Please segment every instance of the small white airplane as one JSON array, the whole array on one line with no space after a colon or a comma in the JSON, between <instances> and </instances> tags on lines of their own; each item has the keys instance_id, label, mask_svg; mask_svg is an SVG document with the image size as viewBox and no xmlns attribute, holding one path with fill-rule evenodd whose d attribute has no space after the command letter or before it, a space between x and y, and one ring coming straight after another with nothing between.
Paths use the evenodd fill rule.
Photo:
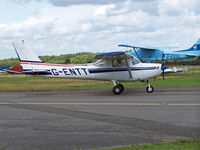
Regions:
<instances>
[{"instance_id":1,"label":"small white airplane","mask_svg":"<svg viewBox=\"0 0 200 150\"><path fill-rule=\"evenodd\" d=\"M19 44L13 43L13 45L21 63L21 66L13 67L10 71L23 73L24 74L37 76L56 77L64 78L81 79L104 80L108 81L112 81L114 85L113 89L113 93L117 95L121 94L124 90L123 85L118 83L118 81L125 81L129 82L134 81L146 81L147 85L146 91L151 94L155 89L150 85L149 80L150 79L160 76L167 67L162 65L158 63L142 63L135 57L129 54L122 51L104 53L96 55L95 59L99 60L94 63L82 65L75 65L57 64L45 63L38 58L31 50L27 49L23 42Z\"/></svg>"},{"instance_id":2,"label":"small white airplane","mask_svg":"<svg viewBox=\"0 0 200 150\"><path fill-rule=\"evenodd\" d=\"M165 73L170 73L183 72L187 72L188 71L188 67L180 68L178 68L174 66L175 67L165 69Z\"/></svg>"}]
</instances>

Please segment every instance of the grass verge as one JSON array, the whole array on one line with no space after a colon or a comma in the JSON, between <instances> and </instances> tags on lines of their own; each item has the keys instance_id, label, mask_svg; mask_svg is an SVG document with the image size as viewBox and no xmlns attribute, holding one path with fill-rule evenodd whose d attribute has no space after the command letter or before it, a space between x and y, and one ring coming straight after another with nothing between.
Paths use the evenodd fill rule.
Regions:
<instances>
[{"instance_id":1,"label":"grass verge","mask_svg":"<svg viewBox=\"0 0 200 150\"><path fill-rule=\"evenodd\" d=\"M93 150L200 150L200 140L198 139L199 140L195 140L181 139L183 140L174 141L176 142L166 143L161 143L151 144L147 144L131 146L123 147L110 148L94 149L90 149Z\"/></svg>"}]
</instances>

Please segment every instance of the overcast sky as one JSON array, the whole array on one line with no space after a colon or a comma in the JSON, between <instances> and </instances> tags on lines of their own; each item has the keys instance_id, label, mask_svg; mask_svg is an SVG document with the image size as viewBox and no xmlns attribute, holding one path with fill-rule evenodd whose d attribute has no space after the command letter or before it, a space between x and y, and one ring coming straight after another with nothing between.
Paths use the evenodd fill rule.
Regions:
<instances>
[{"instance_id":1,"label":"overcast sky","mask_svg":"<svg viewBox=\"0 0 200 150\"><path fill-rule=\"evenodd\" d=\"M200 5L199 0L115 0L0 0L0 59L15 57L17 57L12 46L12 42L19 42L22 40L38 55L56 55L80 52L86 51L91 52L99 52L123 50L126 50L117 46L119 44L128 44L138 46L151 46L156 47L177 46L180 48L190 48L200 37Z\"/></svg>"}]
</instances>

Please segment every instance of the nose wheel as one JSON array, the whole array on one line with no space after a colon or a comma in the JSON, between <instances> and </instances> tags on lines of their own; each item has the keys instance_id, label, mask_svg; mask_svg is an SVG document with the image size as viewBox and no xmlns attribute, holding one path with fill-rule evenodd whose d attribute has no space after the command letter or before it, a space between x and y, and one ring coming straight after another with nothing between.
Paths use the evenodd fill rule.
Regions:
<instances>
[{"instance_id":1,"label":"nose wheel","mask_svg":"<svg viewBox=\"0 0 200 150\"><path fill-rule=\"evenodd\" d=\"M146 88L146 90L148 93L152 93L154 91L154 87L150 85L149 84Z\"/></svg>"},{"instance_id":2,"label":"nose wheel","mask_svg":"<svg viewBox=\"0 0 200 150\"><path fill-rule=\"evenodd\" d=\"M116 95L120 95L124 90L124 86L121 84L117 84L117 82L115 81L113 81L114 85L113 89L113 93Z\"/></svg>"},{"instance_id":3,"label":"nose wheel","mask_svg":"<svg viewBox=\"0 0 200 150\"><path fill-rule=\"evenodd\" d=\"M149 81L148 80L146 81L147 85L146 89L147 93L151 93L154 92L154 87L150 85Z\"/></svg>"}]
</instances>

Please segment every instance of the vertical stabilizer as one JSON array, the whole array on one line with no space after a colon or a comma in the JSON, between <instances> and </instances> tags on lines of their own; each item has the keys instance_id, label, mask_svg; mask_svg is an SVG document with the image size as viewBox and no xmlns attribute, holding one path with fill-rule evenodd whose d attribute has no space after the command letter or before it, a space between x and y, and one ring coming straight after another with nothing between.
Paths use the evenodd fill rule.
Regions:
<instances>
[{"instance_id":1,"label":"vertical stabilizer","mask_svg":"<svg viewBox=\"0 0 200 150\"><path fill-rule=\"evenodd\" d=\"M199 51L200 49L200 38L189 50Z\"/></svg>"},{"instance_id":2,"label":"vertical stabilizer","mask_svg":"<svg viewBox=\"0 0 200 150\"><path fill-rule=\"evenodd\" d=\"M200 44L200 39L195 43L196 44Z\"/></svg>"},{"instance_id":3,"label":"vertical stabilizer","mask_svg":"<svg viewBox=\"0 0 200 150\"><path fill-rule=\"evenodd\" d=\"M22 43L13 43L13 45L18 56L20 61L23 62L42 62L39 58L39 57L35 55L32 51L25 46L23 40Z\"/></svg>"}]
</instances>

